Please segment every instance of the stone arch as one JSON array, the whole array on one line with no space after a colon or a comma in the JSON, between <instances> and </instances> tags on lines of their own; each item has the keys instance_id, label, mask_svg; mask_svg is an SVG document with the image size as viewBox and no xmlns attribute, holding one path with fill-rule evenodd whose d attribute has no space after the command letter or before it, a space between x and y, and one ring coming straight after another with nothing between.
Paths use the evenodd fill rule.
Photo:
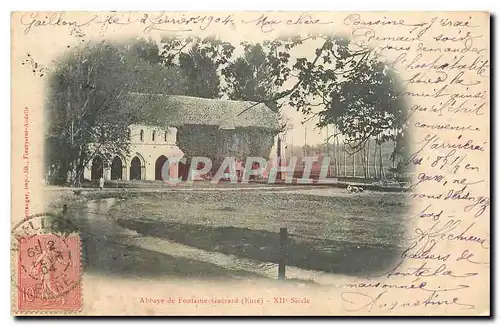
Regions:
<instances>
[{"instance_id":1,"label":"stone arch","mask_svg":"<svg viewBox=\"0 0 500 326\"><path fill-rule=\"evenodd\" d=\"M104 162L102 158L98 155L97 155L93 158L91 168L91 180L97 180L104 176Z\"/></svg>"},{"instance_id":2,"label":"stone arch","mask_svg":"<svg viewBox=\"0 0 500 326\"><path fill-rule=\"evenodd\" d=\"M126 176L127 171L126 166L126 160L120 155L115 155L111 162L110 167L111 171L110 172L110 178L113 180L123 180Z\"/></svg>"},{"instance_id":3,"label":"stone arch","mask_svg":"<svg viewBox=\"0 0 500 326\"><path fill-rule=\"evenodd\" d=\"M130 165L129 180L144 180L146 176L145 165L145 161L142 155L138 153L136 153L136 154L132 159Z\"/></svg>"},{"instance_id":4,"label":"stone arch","mask_svg":"<svg viewBox=\"0 0 500 326\"><path fill-rule=\"evenodd\" d=\"M160 155L156 161L155 166L155 180L162 180L162 170L164 165L167 161L167 157L163 155Z\"/></svg>"}]
</instances>

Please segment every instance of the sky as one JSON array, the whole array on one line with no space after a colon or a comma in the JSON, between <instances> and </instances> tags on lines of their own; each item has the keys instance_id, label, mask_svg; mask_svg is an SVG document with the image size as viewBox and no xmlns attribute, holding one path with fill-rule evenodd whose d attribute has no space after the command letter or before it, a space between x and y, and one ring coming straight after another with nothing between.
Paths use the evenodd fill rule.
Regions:
<instances>
[{"instance_id":1,"label":"sky","mask_svg":"<svg viewBox=\"0 0 500 326\"><path fill-rule=\"evenodd\" d=\"M290 122L291 129L286 132L284 136L284 142L293 146L298 146L322 144L326 142L327 135L331 135L333 131L333 127L329 125L328 132L326 128L318 128L316 125L318 119L311 119L304 123L301 123L305 120L305 115L300 112L298 112L293 108L289 106L284 106L282 109L282 114L288 118Z\"/></svg>"}]
</instances>

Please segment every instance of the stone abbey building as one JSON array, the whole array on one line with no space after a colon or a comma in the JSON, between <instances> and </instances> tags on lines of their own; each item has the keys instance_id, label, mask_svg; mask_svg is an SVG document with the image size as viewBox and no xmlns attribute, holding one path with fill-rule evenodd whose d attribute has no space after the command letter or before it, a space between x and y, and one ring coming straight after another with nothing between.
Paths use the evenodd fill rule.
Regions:
<instances>
[{"instance_id":1,"label":"stone abbey building","mask_svg":"<svg viewBox=\"0 0 500 326\"><path fill-rule=\"evenodd\" d=\"M142 110L143 123L129 126L128 135L130 143L128 154L117 153L97 154L84 170L84 179L96 180L102 177L106 180L162 180L161 171L168 157L186 157L188 163L193 156L209 157L213 163L212 170L217 170L224 157L231 156L243 160L248 156L270 157L279 128L278 114L274 112L264 104L257 104L252 102L202 98L157 94L129 93L127 99L127 105L131 105L134 110ZM180 164L168 173L173 177L187 178L188 166Z\"/></svg>"}]
</instances>

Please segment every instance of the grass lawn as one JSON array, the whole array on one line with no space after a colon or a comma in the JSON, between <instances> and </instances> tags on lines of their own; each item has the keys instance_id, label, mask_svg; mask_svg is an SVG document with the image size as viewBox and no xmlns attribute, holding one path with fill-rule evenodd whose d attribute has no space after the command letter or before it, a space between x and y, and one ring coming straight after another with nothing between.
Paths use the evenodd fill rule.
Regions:
<instances>
[{"instance_id":1,"label":"grass lawn","mask_svg":"<svg viewBox=\"0 0 500 326\"><path fill-rule=\"evenodd\" d=\"M210 251L216 251L265 262L277 262L279 247L279 227L287 227L289 235L287 264L302 268L353 275L367 275L387 270L400 253L406 225L405 217L408 213L409 202L404 194L394 194L371 192L360 194L346 194L345 190L338 189L336 194L321 196L309 193L286 193L282 191L178 191L143 195L118 201L108 213L121 225L145 235L169 239L194 247Z\"/></svg>"}]
</instances>

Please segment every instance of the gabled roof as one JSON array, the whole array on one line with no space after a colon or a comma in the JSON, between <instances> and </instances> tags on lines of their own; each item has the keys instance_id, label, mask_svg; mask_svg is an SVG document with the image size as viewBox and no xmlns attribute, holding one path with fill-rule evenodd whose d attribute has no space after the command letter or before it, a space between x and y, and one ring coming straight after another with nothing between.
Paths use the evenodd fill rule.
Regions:
<instances>
[{"instance_id":1,"label":"gabled roof","mask_svg":"<svg viewBox=\"0 0 500 326\"><path fill-rule=\"evenodd\" d=\"M266 106L265 104L246 101L239 101L219 99L211 99L187 96L156 94L134 93L128 93L125 101L132 111L137 113L140 121L149 124L170 126L177 127L183 125L206 125L217 126L221 129L234 129L238 127L259 127L274 130L279 130L278 115Z\"/></svg>"}]
</instances>

